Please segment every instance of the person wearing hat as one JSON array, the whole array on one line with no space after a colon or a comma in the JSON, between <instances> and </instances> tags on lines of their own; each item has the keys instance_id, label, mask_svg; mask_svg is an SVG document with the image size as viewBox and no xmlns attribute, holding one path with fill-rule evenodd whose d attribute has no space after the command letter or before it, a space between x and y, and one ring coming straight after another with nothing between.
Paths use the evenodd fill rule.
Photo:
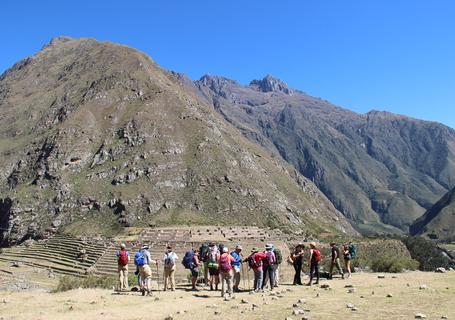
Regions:
<instances>
[{"instance_id":1,"label":"person wearing hat","mask_svg":"<svg viewBox=\"0 0 455 320\"><path fill-rule=\"evenodd\" d=\"M337 246L335 242L331 242L330 244L331 248L331 263L329 275L329 279L332 279L332 276L334 267L336 267L344 280L344 274L343 270L341 266L340 259L340 250Z\"/></svg>"},{"instance_id":2,"label":"person wearing hat","mask_svg":"<svg viewBox=\"0 0 455 320\"><path fill-rule=\"evenodd\" d=\"M164 291L167 291L169 283L170 285L170 289L175 292L175 276L176 264L176 260L178 260L178 256L176 254L173 250L171 245L167 245L167 250L164 255L163 259L164 265Z\"/></svg>"},{"instance_id":3,"label":"person wearing hat","mask_svg":"<svg viewBox=\"0 0 455 320\"><path fill-rule=\"evenodd\" d=\"M231 256L232 256L234 260L233 263L233 268L234 276L233 274L234 281L233 288L234 292L238 292L241 290L239 290L241 267L242 257L241 255L242 247L241 245L237 245L234 251L231 252Z\"/></svg>"},{"instance_id":4,"label":"person wearing hat","mask_svg":"<svg viewBox=\"0 0 455 320\"><path fill-rule=\"evenodd\" d=\"M257 291L262 290L263 272L263 261L266 257L265 253L261 252L255 247L251 250L251 254L244 261L244 262L248 262L249 267L253 270L254 274L254 284L253 289L256 293Z\"/></svg>"},{"instance_id":5,"label":"person wearing hat","mask_svg":"<svg viewBox=\"0 0 455 320\"><path fill-rule=\"evenodd\" d=\"M316 243L314 242L310 242L309 247L310 245L309 267L310 265L310 279L307 285L310 286L312 285L312 281L315 276L316 276L316 282L313 284L319 284L319 263L321 259L321 255L320 251L316 247Z\"/></svg>"},{"instance_id":6,"label":"person wearing hat","mask_svg":"<svg viewBox=\"0 0 455 320\"><path fill-rule=\"evenodd\" d=\"M303 285L301 279L301 275L303 263L304 252L305 246L303 243L299 243L295 248L293 252L290 257L291 258L290 260L293 265L295 272L293 283L293 285Z\"/></svg>"},{"instance_id":7,"label":"person wearing hat","mask_svg":"<svg viewBox=\"0 0 455 320\"><path fill-rule=\"evenodd\" d=\"M219 263L219 269L221 281L221 296L224 297L225 293L230 296L232 296L232 280L233 274L232 272L233 268L232 264L234 263L234 258L230 255L227 247L223 247L222 252L220 256ZM224 289L226 284L226 290Z\"/></svg>"},{"instance_id":8,"label":"person wearing hat","mask_svg":"<svg viewBox=\"0 0 455 320\"><path fill-rule=\"evenodd\" d=\"M120 248L116 255L117 256L118 268L118 275L119 283L118 290L121 291L127 291L128 289L128 272L129 254L127 250L126 249L126 245L125 243L121 243Z\"/></svg>"},{"instance_id":9,"label":"person wearing hat","mask_svg":"<svg viewBox=\"0 0 455 320\"><path fill-rule=\"evenodd\" d=\"M152 260L148 245L143 245L140 250L135 256L135 264L138 268L140 276L141 285L141 290L143 297L147 292L147 296L151 294L151 283L152 271L150 265L151 263L158 265L158 261Z\"/></svg>"},{"instance_id":10,"label":"person wearing hat","mask_svg":"<svg viewBox=\"0 0 455 320\"><path fill-rule=\"evenodd\" d=\"M275 278L276 258L275 254L273 251L273 245L271 244L266 244L265 251L264 253L266 257L263 261L263 274L262 289L264 289L267 285L267 281L269 278L270 282L270 290L273 290L275 282Z\"/></svg>"}]
</instances>

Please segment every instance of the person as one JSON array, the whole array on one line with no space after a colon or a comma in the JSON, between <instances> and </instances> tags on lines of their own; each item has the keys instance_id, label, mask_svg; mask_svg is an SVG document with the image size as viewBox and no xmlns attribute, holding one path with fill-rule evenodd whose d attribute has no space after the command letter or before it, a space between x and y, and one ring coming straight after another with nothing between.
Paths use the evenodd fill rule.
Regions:
<instances>
[{"instance_id":1,"label":"person","mask_svg":"<svg viewBox=\"0 0 455 320\"><path fill-rule=\"evenodd\" d=\"M199 268L201 264L200 260L199 259L199 250L195 248L194 253L192 260L192 263L190 267L190 269L192 277L191 282L192 280L192 290L194 291L198 291L196 287L197 282L199 273Z\"/></svg>"},{"instance_id":2,"label":"person","mask_svg":"<svg viewBox=\"0 0 455 320\"><path fill-rule=\"evenodd\" d=\"M265 251L264 253L266 257L263 261L263 274L262 289L264 289L267 285L267 281L269 278L270 282L270 290L273 290L275 282L275 279L276 257L273 251L273 245L271 244L266 244Z\"/></svg>"},{"instance_id":3,"label":"person","mask_svg":"<svg viewBox=\"0 0 455 320\"><path fill-rule=\"evenodd\" d=\"M206 242L202 244L199 250L199 259L203 265L204 279L204 284L207 286L209 282L209 275L208 264L207 255L209 248L208 243Z\"/></svg>"},{"instance_id":4,"label":"person","mask_svg":"<svg viewBox=\"0 0 455 320\"><path fill-rule=\"evenodd\" d=\"M350 247L346 244L344 245L343 246L343 253L345 265L345 268L348 274L347 276L348 280L351 276L351 254L349 248Z\"/></svg>"},{"instance_id":5,"label":"person","mask_svg":"<svg viewBox=\"0 0 455 320\"><path fill-rule=\"evenodd\" d=\"M302 244L298 244L291 255L291 258L292 262L295 272L294 278L293 285L303 285L302 281L301 280L301 275L303 263L304 252L305 246Z\"/></svg>"},{"instance_id":6,"label":"person","mask_svg":"<svg viewBox=\"0 0 455 320\"><path fill-rule=\"evenodd\" d=\"M234 260L233 263L233 280L234 278L233 291L236 292L240 292L239 287L241 275L240 276L241 270L242 255L241 257L242 246L241 245L237 245L234 251L231 252L231 256L232 256Z\"/></svg>"},{"instance_id":7,"label":"person","mask_svg":"<svg viewBox=\"0 0 455 320\"><path fill-rule=\"evenodd\" d=\"M158 267L158 261L152 260L148 245L143 245L140 250L140 251L136 253L135 258L135 264L138 268L139 273L140 277L141 284L140 286L143 297L145 294L150 295L151 293L151 282L152 272L150 264L156 264Z\"/></svg>"},{"instance_id":8,"label":"person","mask_svg":"<svg viewBox=\"0 0 455 320\"><path fill-rule=\"evenodd\" d=\"M228 247L224 246L222 250L222 254L220 255L219 262L219 271L221 279L221 296L224 297L225 293L230 296L232 296L232 283L233 271L232 273L233 268L232 264L234 263L234 259L229 253ZM225 283L226 285L226 291L225 288Z\"/></svg>"},{"instance_id":9,"label":"person","mask_svg":"<svg viewBox=\"0 0 455 320\"><path fill-rule=\"evenodd\" d=\"M249 267L253 270L254 274L254 281L253 292L257 292L262 289L263 273L263 261L266 257L265 253L261 252L260 253L256 247L255 247L251 250L251 254L244 260L244 262L248 262Z\"/></svg>"},{"instance_id":10,"label":"person","mask_svg":"<svg viewBox=\"0 0 455 320\"><path fill-rule=\"evenodd\" d=\"M281 251L279 248L275 247L273 248L273 252L275 255L276 259L275 266L274 283L274 287L278 287L279 283L280 271L280 266L282 262L282 256Z\"/></svg>"},{"instance_id":11,"label":"person","mask_svg":"<svg viewBox=\"0 0 455 320\"><path fill-rule=\"evenodd\" d=\"M211 242L209 245L209 249L207 253L207 266L209 271L210 281L209 279L210 285L210 291L214 291L214 285L216 291L218 290L219 278L219 262L220 254L218 248L215 244L216 243Z\"/></svg>"},{"instance_id":12,"label":"person","mask_svg":"<svg viewBox=\"0 0 455 320\"><path fill-rule=\"evenodd\" d=\"M164 291L167 291L170 283L170 289L175 292L175 276L176 264L176 260L178 260L178 256L176 254L172 249L172 245L168 245L167 247L167 251L164 255L163 259L164 267Z\"/></svg>"},{"instance_id":13,"label":"person","mask_svg":"<svg viewBox=\"0 0 455 320\"><path fill-rule=\"evenodd\" d=\"M309 243L310 249L309 263L310 269L310 279L307 285L310 286L312 285L313 278L316 277L316 282L313 284L319 284L319 263L321 259L321 255L319 250L316 247L316 243L314 242Z\"/></svg>"},{"instance_id":14,"label":"person","mask_svg":"<svg viewBox=\"0 0 455 320\"><path fill-rule=\"evenodd\" d=\"M121 291L127 291L128 289L128 272L129 254L127 250L126 251L126 247L125 243L120 244L120 249L116 254L118 265L118 277L119 283L118 290Z\"/></svg>"},{"instance_id":15,"label":"person","mask_svg":"<svg viewBox=\"0 0 455 320\"><path fill-rule=\"evenodd\" d=\"M336 267L344 280L344 273L340 263L340 250L337 246L335 242L331 242L330 244L331 248L331 263L329 275L329 279L332 279L333 271L334 267Z\"/></svg>"}]
</instances>

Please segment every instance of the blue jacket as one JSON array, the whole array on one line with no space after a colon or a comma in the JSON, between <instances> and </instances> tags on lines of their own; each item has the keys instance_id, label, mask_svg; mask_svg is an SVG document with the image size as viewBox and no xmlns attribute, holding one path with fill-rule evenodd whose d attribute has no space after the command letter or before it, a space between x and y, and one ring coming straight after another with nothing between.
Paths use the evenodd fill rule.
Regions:
<instances>
[{"instance_id":1,"label":"blue jacket","mask_svg":"<svg viewBox=\"0 0 455 320\"><path fill-rule=\"evenodd\" d=\"M234 262L231 264L235 267L236 267L240 268L241 266L241 259L240 254L235 251L232 251L230 255L234 258Z\"/></svg>"}]
</instances>

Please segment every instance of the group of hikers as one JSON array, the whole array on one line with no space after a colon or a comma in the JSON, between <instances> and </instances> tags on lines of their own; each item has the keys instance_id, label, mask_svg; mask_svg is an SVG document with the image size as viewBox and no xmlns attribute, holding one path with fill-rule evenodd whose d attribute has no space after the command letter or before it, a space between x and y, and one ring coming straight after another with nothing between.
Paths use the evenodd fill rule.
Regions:
<instances>
[{"instance_id":1,"label":"group of hikers","mask_svg":"<svg viewBox=\"0 0 455 320\"><path fill-rule=\"evenodd\" d=\"M282 252L272 244L266 244L264 251L254 247L246 258L243 258L242 245L238 245L230 252L228 247L212 242L202 244L200 248L192 249L186 252L182 260L182 265L191 272L191 290L198 291L197 286L198 280L203 277L205 285L210 286L210 290L218 291L221 282L221 297L230 296L235 292L239 292L241 277L245 282L244 262L253 272L253 292L263 291L267 286L272 290L279 285L279 272L282 261ZM164 291L170 290L176 291L175 274L178 257L169 244L161 260L152 260L148 245L143 245L134 257L138 282L142 295L151 295L152 267L154 264L158 273L158 265L163 262L164 268ZM333 241L331 245L331 260L328 278L331 279L335 266L344 280L346 271L348 279L351 275L351 261L356 255L356 247L351 243L343 245L341 250ZM309 279L308 286L319 283L320 276L319 265L321 258L321 252L315 242L310 242L308 253ZM121 244L120 249L117 253L119 282L119 291L128 291L128 265L130 257L125 244ZM295 272L293 285L302 285L301 275L306 253L304 243L299 243L288 257L288 263L293 265ZM345 271L341 266L341 258L344 259ZM249 273L247 269L248 285L250 285Z\"/></svg>"}]
</instances>

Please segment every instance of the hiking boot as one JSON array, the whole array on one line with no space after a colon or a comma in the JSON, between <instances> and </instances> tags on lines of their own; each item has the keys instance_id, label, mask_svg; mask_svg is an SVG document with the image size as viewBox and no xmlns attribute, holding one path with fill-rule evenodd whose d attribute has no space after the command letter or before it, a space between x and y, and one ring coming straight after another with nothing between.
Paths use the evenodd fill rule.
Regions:
<instances>
[{"instance_id":1,"label":"hiking boot","mask_svg":"<svg viewBox=\"0 0 455 320\"><path fill-rule=\"evenodd\" d=\"M144 290L146 289L142 289L141 292L142 296L145 296L146 291Z\"/></svg>"}]
</instances>

